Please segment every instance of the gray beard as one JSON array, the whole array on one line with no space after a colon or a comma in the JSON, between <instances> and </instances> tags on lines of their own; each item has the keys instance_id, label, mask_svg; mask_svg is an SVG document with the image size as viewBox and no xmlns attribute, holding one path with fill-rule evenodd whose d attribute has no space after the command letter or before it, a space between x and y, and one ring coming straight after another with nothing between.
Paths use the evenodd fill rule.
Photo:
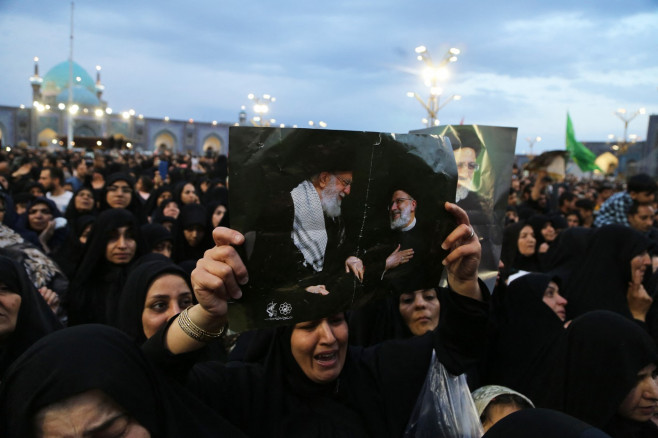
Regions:
<instances>
[{"instance_id":1,"label":"gray beard","mask_svg":"<svg viewBox=\"0 0 658 438\"><path fill-rule=\"evenodd\" d=\"M332 175L332 178L328 184L320 193L320 201L325 215L331 218L335 218L341 215L341 205L342 199L340 190L338 190L336 177Z\"/></svg>"},{"instance_id":2,"label":"gray beard","mask_svg":"<svg viewBox=\"0 0 658 438\"><path fill-rule=\"evenodd\" d=\"M462 186L458 185L457 187L456 194L456 202L458 202L466 198L468 195L470 191L467 187Z\"/></svg>"},{"instance_id":3,"label":"gray beard","mask_svg":"<svg viewBox=\"0 0 658 438\"><path fill-rule=\"evenodd\" d=\"M411 220L411 212L409 206L400 211L400 216L396 219L390 221L390 228L393 230L399 230L405 227Z\"/></svg>"}]
</instances>

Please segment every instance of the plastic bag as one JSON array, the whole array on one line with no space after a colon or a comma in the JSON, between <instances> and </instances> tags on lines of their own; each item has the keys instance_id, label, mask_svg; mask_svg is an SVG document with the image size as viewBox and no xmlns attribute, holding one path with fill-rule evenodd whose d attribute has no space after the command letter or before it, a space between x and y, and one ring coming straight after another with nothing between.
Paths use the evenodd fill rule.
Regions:
<instances>
[{"instance_id":1,"label":"plastic bag","mask_svg":"<svg viewBox=\"0 0 658 438\"><path fill-rule=\"evenodd\" d=\"M451 438L480 438L483 434L482 427L464 375L456 376L450 374L436 357L436 353L434 351L428 373L405 431L404 438L416 437Z\"/></svg>"}]
</instances>

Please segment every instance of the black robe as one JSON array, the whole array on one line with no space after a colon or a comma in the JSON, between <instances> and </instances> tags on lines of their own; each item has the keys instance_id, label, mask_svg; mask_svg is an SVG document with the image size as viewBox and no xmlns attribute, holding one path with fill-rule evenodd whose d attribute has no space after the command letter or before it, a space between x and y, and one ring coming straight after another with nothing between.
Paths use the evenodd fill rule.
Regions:
<instances>
[{"instance_id":1,"label":"black robe","mask_svg":"<svg viewBox=\"0 0 658 438\"><path fill-rule=\"evenodd\" d=\"M227 437L243 435L192 396L183 388L175 386L153 369L132 340L114 328L98 325L87 325L60 330L34 344L8 371L0 389L0 436L7 438L20 438L33 436L34 419L39 410L52 404L91 390L100 390L114 401L134 420L149 431L151 437Z\"/></svg>"},{"instance_id":2,"label":"black robe","mask_svg":"<svg viewBox=\"0 0 658 438\"><path fill-rule=\"evenodd\" d=\"M475 362L483 349L482 343L488 305L451 292L441 305L450 309L438 329L425 335L405 340L390 341L370 348L348 347L345 364L338 378L334 381L325 385L315 384L306 377L293 359L290 348L291 327L278 328L271 351L264 364L231 363L225 366L209 363L197 365L188 376L188 387L214 409L250 436L268 436L340 437L345 436L400 437L404 431L428 370L433 348L442 364L453 374L460 374ZM164 329L149 340L143 347L152 360L161 367L181 376L186 374L180 366L181 356L172 357L164 348Z\"/></svg>"},{"instance_id":3,"label":"black robe","mask_svg":"<svg viewBox=\"0 0 658 438\"><path fill-rule=\"evenodd\" d=\"M655 344L646 331L633 321L609 311L594 311L577 318L571 323L558 343L553 355L554 359L551 365L552 372L545 384L545 391L535 396L536 405L559 410L601 429L615 438L626 438L646 436L656 436L655 426L649 421L642 423L619 418L617 410L626 396L637 384L637 373L647 365L658 362L658 352ZM648 430L654 430L653 434L641 435Z\"/></svg>"}]
</instances>

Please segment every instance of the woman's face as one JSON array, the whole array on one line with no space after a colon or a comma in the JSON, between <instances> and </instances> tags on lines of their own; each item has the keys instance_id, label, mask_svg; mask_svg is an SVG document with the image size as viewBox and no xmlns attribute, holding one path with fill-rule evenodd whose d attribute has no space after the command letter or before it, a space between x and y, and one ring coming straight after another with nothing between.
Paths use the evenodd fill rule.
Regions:
<instances>
[{"instance_id":1,"label":"woman's face","mask_svg":"<svg viewBox=\"0 0 658 438\"><path fill-rule=\"evenodd\" d=\"M205 235L205 231L202 225L194 225L190 227L183 230L184 236L189 246L194 247L198 246L201 242Z\"/></svg>"},{"instance_id":2,"label":"woman's face","mask_svg":"<svg viewBox=\"0 0 658 438\"><path fill-rule=\"evenodd\" d=\"M13 333L16 327L18 314L19 312L22 299L20 295L11 289L3 283L0 282L0 340L5 339Z\"/></svg>"},{"instance_id":3,"label":"woman's face","mask_svg":"<svg viewBox=\"0 0 658 438\"><path fill-rule=\"evenodd\" d=\"M161 254L168 258L171 258L173 247L172 242L167 240L166 240L155 245L152 250L151 252Z\"/></svg>"},{"instance_id":4,"label":"woman's face","mask_svg":"<svg viewBox=\"0 0 658 438\"><path fill-rule=\"evenodd\" d=\"M227 210L225 206L221 205L218 205L215 209L212 216L212 224L213 228L215 228L220 225L219 224L223 218Z\"/></svg>"},{"instance_id":5,"label":"woman's face","mask_svg":"<svg viewBox=\"0 0 658 438\"><path fill-rule=\"evenodd\" d=\"M183 188L180 198L182 203L185 204L198 203L199 200L196 194L195 188L193 184L187 182Z\"/></svg>"},{"instance_id":6,"label":"woman's face","mask_svg":"<svg viewBox=\"0 0 658 438\"><path fill-rule=\"evenodd\" d=\"M566 218L567 224L569 228L576 227L580 226L580 221L578 216L574 214L570 214L566 216Z\"/></svg>"},{"instance_id":7,"label":"woman's face","mask_svg":"<svg viewBox=\"0 0 658 438\"><path fill-rule=\"evenodd\" d=\"M543 228L541 229L541 233L545 241L550 243L551 242L556 238L557 234L552 224L550 222L545 224Z\"/></svg>"},{"instance_id":8,"label":"woman's face","mask_svg":"<svg viewBox=\"0 0 658 438\"><path fill-rule=\"evenodd\" d=\"M169 199L174 197L170 191L163 191L158 197L156 201L156 205L159 207L162 203L164 200Z\"/></svg>"},{"instance_id":9,"label":"woman's face","mask_svg":"<svg viewBox=\"0 0 658 438\"><path fill-rule=\"evenodd\" d=\"M91 211L94 206L94 200L92 192L88 190L80 190L77 194L75 198L75 209L79 211Z\"/></svg>"},{"instance_id":10,"label":"woman's face","mask_svg":"<svg viewBox=\"0 0 658 438\"><path fill-rule=\"evenodd\" d=\"M633 278L641 278L648 267L651 266L651 258L646 251L632 258L630 263L631 267L631 271L633 275Z\"/></svg>"},{"instance_id":11,"label":"woman's face","mask_svg":"<svg viewBox=\"0 0 658 438\"><path fill-rule=\"evenodd\" d=\"M291 345L292 355L306 376L315 383L328 383L334 381L339 375L343 368L346 356L348 335L348 327L343 313L330 317L296 324L293 330L291 338Z\"/></svg>"},{"instance_id":12,"label":"woman's face","mask_svg":"<svg viewBox=\"0 0 658 438\"><path fill-rule=\"evenodd\" d=\"M80 243L84 245L86 244L93 227L93 224L88 224L84 229L80 235L79 238Z\"/></svg>"},{"instance_id":13,"label":"woman's face","mask_svg":"<svg viewBox=\"0 0 658 438\"><path fill-rule=\"evenodd\" d=\"M132 197L133 188L126 181L118 180L109 185L106 189L107 191L106 198L107 204L112 208L127 208L130 204Z\"/></svg>"},{"instance_id":14,"label":"woman's face","mask_svg":"<svg viewBox=\"0 0 658 438\"><path fill-rule=\"evenodd\" d=\"M184 279L177 275L173 274L165 274L156 279L151 285L147 293L142 318L143 331L147 338L151 337L172 317L193 304L193 296L191 291Z\"/></svg>"},{"instance_id":15,"label":"woman's face","mask_svg":"<svg viewBox=\"0 0 658 438\"><path fill-rule=\"evenodd\" d=\"M136 252L136 242L131 229L129 226L123 226L113 231L109 240L106 246L106 259L111 263L120 265L129 263L133 258Z\"/></svg>"},{"instance_id":16,"label":"woman's face","mask_svg":"<svg viewBox=\"0 0 658 438\"><path fill-rule=\"evenodd\" d=\"M658 406L658 377L655 364L649 364L640 370L637 375L637 382L633 389L628 393L620 405L617 412L621 416L627 419L640 422L645 422L651 419Z\"/></svg>"},{"instance_id":17,"label":"woman's face","mask_svg":"<svg viewBox=\"0 0 658 438\"><path fill-rule=\"evenodd\" d=\"M40 410L37 414L35 420L35 426L38 436L46 438L64 437L79 438L88 437L93 438L112 437L147 438L151 436L149 432L135 420L128 415L122 408L100 390L90 390L50 405Z\"/></svg>"},{"instance_id":18,"label":"woman's face","mask_svg":"<svg viewBox=\"0 0 658 438\"><path fill-rule=\"evenodd\" d=\"M415 336L421 335L436 328L438 324L439 320L440 303L438 300L435 289L427 289L408 293L401 294L399 300L399 310L403 320Z\"/></svg>"},{"instance_id":19,"label":"woman's face","mask_svg":"<svg viewBox=\"0 0 658 438\"><path fill-rule=\"evenodd\" d=\"M548 285L544 293L543 298L543 302L556 313L557 316L564 322L566 318L566 310L567 300L559 294L559 288L555 282L551 281Z\"/></svg>"},{"instance_id":20,"label":"woman's face","mask_svg":"<svg viewBox=\"0 0 658 438\"><path fill-rule=\"evenodd\" d=\"M28 222L30 227L33 231L40 232L44 230L48 225L51 220L53 220L53 216L50 209L47 204L39 203L32 205L28 211Z\"/></svg>"},{"instance_id":21,"label":"woman's face","mask_svg":"<svg viewBox=\"0 0 658 438\"><path fill-rule=\"evenodd\" d=\"M175 201L171 201L167 203L163 209L163 215L167 217L172 217L175 219L177 218L180 212L180 210L178 206Z\"/></svg>"},{"instance_id":22,"label":"woman's face","mask_svg":"<svg viewBox=\"0 0 658 438\"><path fill-rule=\"evenodd\" d=\"M517 243L518 249L521 254L525 256L531 256L535 253L535 249L536 241L532 227L527 225L522 228Z\"/></svg>"}]
</instances>

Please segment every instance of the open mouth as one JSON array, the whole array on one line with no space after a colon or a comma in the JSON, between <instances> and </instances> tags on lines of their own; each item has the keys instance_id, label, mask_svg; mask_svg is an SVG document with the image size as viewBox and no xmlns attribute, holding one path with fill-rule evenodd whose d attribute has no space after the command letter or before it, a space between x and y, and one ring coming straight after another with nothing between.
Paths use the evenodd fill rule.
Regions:
<instances>
[{"instance_id":1,"label":"open mouth","mask_svg":"<svg viewBox=\"0 0 658 438\"><path fill-rule=\"evenodd\" d=\"M330 367L336 364L338 357L338 351L333 351L331 352L326 352L314 355L314 358L320 366L326 367Z\"/></svg>"}]
</instances>

